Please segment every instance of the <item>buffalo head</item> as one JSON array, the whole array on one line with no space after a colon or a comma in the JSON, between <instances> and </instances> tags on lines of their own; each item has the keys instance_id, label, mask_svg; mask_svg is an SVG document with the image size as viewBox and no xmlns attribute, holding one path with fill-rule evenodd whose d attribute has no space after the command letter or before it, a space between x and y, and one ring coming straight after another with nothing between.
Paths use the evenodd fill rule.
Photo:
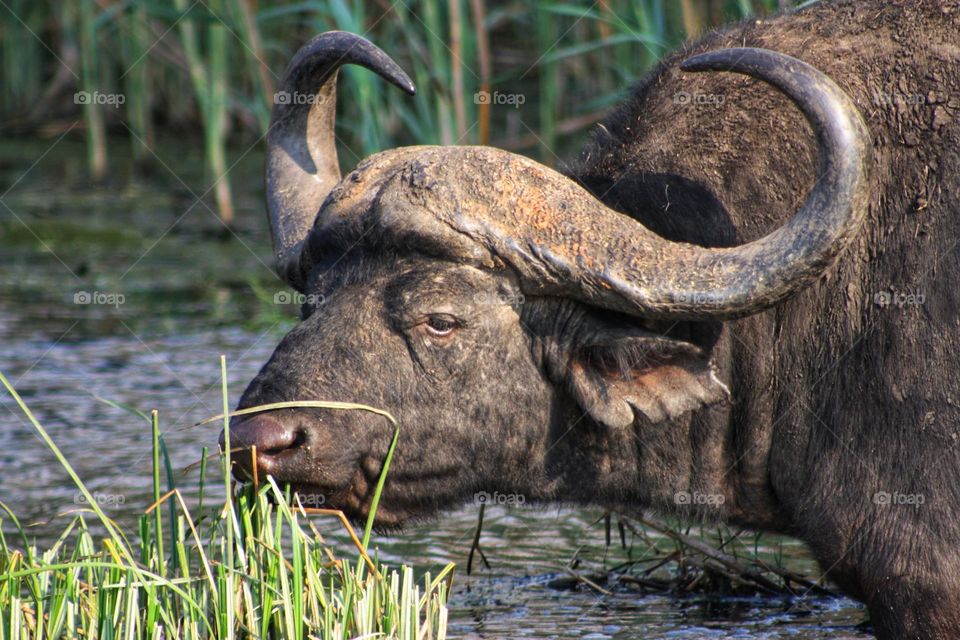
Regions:
<instances>
[{"instance_id":1,"label":"buffalo head","mask_svg":"<svg viewBox=\"0 0 960 640\"><path fill-rule=\"evenodd\" d=\"M269 212L279 275L306 296L300 320L243 395L240 408L280 401L343 400L381 407L399 418L402 432L377 519L386 526L449 506L481 490L516 491L531 499L580 498L614 502L630 499L630 433L724 400L729 395L710 358L716 333L691 331L688 327L750 315L778 304L818 278L842 251L862 221L866 210L868 135L852 103L830 79L794 58L762 49L720 49L687 60L684 70L733 71L763 80L786 94L803 111L820 143L819 180L790 223L755 241L737 247L707 248L665 240L631 218L609 208L569 178L527 158L489 147L408 147L373 155L342 179L334 145L336 68L345 63L362 64L411 94L413 83L384 53L359 36L334 31L315 38L296 55L286 72L282 90L314 97L275 105L268 141L267 179ZM287 408L233 421L233 444L257 449L259 471L359 518L365 514L393 432L392 425L373 413ZM243 472L249 473L249 456L238 455Z\"/></svg>"}]
</instances>

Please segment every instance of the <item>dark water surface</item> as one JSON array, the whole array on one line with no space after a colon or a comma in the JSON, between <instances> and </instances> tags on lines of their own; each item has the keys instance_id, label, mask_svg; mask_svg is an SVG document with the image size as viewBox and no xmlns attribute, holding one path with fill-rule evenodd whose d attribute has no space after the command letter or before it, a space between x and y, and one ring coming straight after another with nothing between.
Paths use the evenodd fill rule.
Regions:
<instances>
[{"instance_id":1,"label":"dark water surface","mask_svg":"<svg viewBox=\"0 0 960 640\"><path fill-rule=\"evenodd\" d=\"M219 427L190 426L221 411L219 355L226 354L233 403L295 319L295 306L275 303L275 294L286 291L270 271L269 235L263 220L259 148L242 158L233 172L239 222L229 234L198 196L207 189L198 158L171 145L153 179L131 179L120 161L115 179L104 187L84 184L81 146L69 139L56 143L54 138L36 143L6 142L0 149L0 343L0 365L109 514L130 529L150 500L150 427L143 419L98 400L97 396L147 412L158 408L164 437L177 473L198 461L204 445L215 450ZM492 565L466 577L464 569L476 521L477 507L471 506L376 542L382 557L435 571L449 561L460 564L451 601L451 630L457 638L553 637L602 638L867 638L856 626L865 619L862 607L843 598L668 598L615 590L607 596L591 589L559 590L547 584L564 575L573 558L599 571L625 561L628 554L616 544L606 548L599 510L562 508L495 508L488 511L481 545ZM83 507L68 477L5 393L0 402L0 500L10 506L41 545L49 544L69 519L69 510ZM790 540L765 536L757 543L792 569L815 577L817 571L802 546ZM343 536L333 520L317 519L317 528L342 543ZM196 473L177 476L186 488L195 485Z\"/></svg>"}]
</instances>

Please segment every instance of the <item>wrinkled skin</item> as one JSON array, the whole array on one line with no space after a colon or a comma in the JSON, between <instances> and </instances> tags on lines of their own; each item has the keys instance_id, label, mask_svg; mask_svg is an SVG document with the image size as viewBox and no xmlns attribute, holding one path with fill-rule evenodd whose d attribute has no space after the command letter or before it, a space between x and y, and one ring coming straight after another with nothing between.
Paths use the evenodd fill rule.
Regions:
<instances>
[{"instance_id":1,"label":"wrinkled skin","mask_svg":"<svg viewBox=\"0 0 960 640\"><path fill-rule=\"evenodd\" d=\"M369 404L393 412L403 427L377 519L385 527L461 504L478 491L522 492L528 500L566 500L631 510L643 507L788 533L804 540L840 587L866 602L879 638L960 638L960 383L955 374L960 344L957 241L960 237L960 72L960 8L933 1L909 4L900 14L886 2L842 2L711 34L692 51L736 45L771 47L813 63L837 81L863 111L875 143L873 195L867 222L847 254L816 284L771 311L728 323L656 323L604 312L567 298L523 296L508 272L481 269L370 242L340 248L312 269L307 291L324 298L283 341L241 399L240 408L283 400L343 400ZM814 181L816 144L799 114L773 91L756 83L713 76L684 77L675 67L686 52L664 62L596 133L573 176L603 201L669 238L706 246L730 246L759 236L785 223ZM301 409L267 413L234 424L235 444L258 444L260 468L358 519L363 518L393 431L385 419L365 412ZM923 293L925 304L881 306L876 295L893 291ZM723 105L676 105L678 91L726 95ZM877 90L933 96L919 107L876 99ZM924 496L923 505L882 504L881 493ZM723 496L709 504L676 504L681 492Z\"/></svg>"},{"instance_id":2,"label":"wrinkled skin","mask_svg":"<svg viewBox=\"0 0 960 640\"><path fill-rule=\"evenodd\" d=\"M342 266L315 285L326 298L323 304L305 310L305 319L282 341L271 360L243 396L241 407L283 399L345 398L392 411L404 427L377 520L383 525L399 524L408 519L457 504L465 496L486 486L484 480L506 467L519 472L545 439L550 417L548 383L539 374L516 310L508 305L484 305L483 299L497 297L497 280L475 269L413 258L386 265L368 259L364 265ZM363 517L394 430L384 418L359 412L302 410L289 412L305 434L306 446L278 455L274 476L314 485L303 490L328 495L328 501L355 518ZM431 334L424 320L430 313L454 317L464 325L447 338ZM469 389L487 389L489 401L456 406L449 401ZM534 485L514 473L503 481L527 488ZM522 379L501 375L505 367L526 374ZM515 421L517 404L526 408L523 422ZM357 376L374 384L357 385Z\"/></svg>"},{"instance_id":3,"label":"wrinkled skin","mask_svg":"<svg viewBox=\"0 0 960 640\"><path fill-rule=\"evenodd\" d=\"M621 394L602 397L610 380L620 379L619 366L644 385L663 386L725 398L727 393L697 347L641 328L632 320L599 313L583 305L556 298L525 298L507 279L469 267L423 259L403 259L386 266L368 258L365 266L345 266L327 274L311 289L322 304L304 308L305 319L287 336L243 396L239 408L286 400L342 398L390 410L404 427L378 515L378 524L388 526L454 506L477 491L520 493L530 500L564 499L627 507L651 501L651 487L667 483L668 494L656 496L663 504L674 503L674 492L697 487L660 478L655 466L645 469L636 447L633 415ZM373 414L302 408L271 413L297 433L298 444L274 454L259 448L261 470L299 486L302 494L315 495L359 520L364 516L393 431L387 421ZM662 393L643 394L631 384L627 392L638 402L680 401ZM587 403L616 428L600 426L578 407ZM430 327L431 318L456 324L445 337ZM650 441L658 449L676 449L670 437ZM247 420L240 423L233 437L245 443ZM369 384L355 385L357 374Z\"/></svg>"}]
</instances>

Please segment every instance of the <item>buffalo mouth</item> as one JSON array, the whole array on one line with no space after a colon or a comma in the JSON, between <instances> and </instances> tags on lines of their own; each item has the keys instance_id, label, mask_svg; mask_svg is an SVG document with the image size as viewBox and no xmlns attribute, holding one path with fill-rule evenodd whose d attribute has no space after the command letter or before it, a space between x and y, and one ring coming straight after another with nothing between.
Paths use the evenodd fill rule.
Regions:
<instances>
[{"instance_id":1,"label":"buffalo mouth","mask_svg":"<svg viewBox=\"0 0 960 640\"><path fill-rule=\"evenodd\" d=\"M314 510L337 511L342 512L347 519L355 524L364 525L370 513L375 485L370 486L369 490L358 487L352 484L342 488L334 489L317 485L298 483L277 483L288 495L288 505L292 507L303 507L309 514ZM382 532L400 529L411 516L406 510L396 508L392 505L382 502L378 505L374 524L377 530Z\"/></svg>"},{"instance_id":2,"label":"buffalo mouth","mask_svg":"<svg viewBox=\"0 0 960 640\"><path fill-rule=\"evenodd\" d=\"M325 431L323 418L306 412L270 411L232 419L230 426L230 440L232 472L235 479L241 482L263 483L269 475L281 486L286 484L305 487L313 505L319 506L323 501L323 496L330 496L365 478L355 476L358 466L367 467L370 472L379 473L379 464L369 464L363 453L335 443L333 438L317 437ZM220 443L221 451L226 447L225 434L221 434Z\"/></svg>"},{"instance_id":3,"label":"buffalo mouth","mask_svg":"<svg viewBox=\"0 0 960 640\"><path fill-rule=\"evenodd\" d=\"M272 410L232 418L230 426L230 439L232 474L238 482L264 486L269 476L289 499L289 505L304 508L341 511L349 520L363 524L368 519L384 466L384 453L376 454L347 446L329 434L334 430L323 412L295 410ZM400 528L406 521L431 515L451 501L443 489L462 469L453 465L425 475L422 470L406 474L394 467L387 474L382 499L377 506L374 525L379 532ZM221 451L225 446L225 436L221 434Z\"/></svg>"},{"instance_id":4,"label":"buffalo mouth","mask_svg":"<svg viewBox=\"0 0 960 640\"><path fill-rule=\"evenodd\" d=\"M287 422L265 413L231 424L231 464L233 478L241 483L264 486L269 476L289 499L288 504L293 507L301 506L306 510L319 509L341 511L351 521L364 524L371 509L383 462L372 456L361 455L358 459L342 460L335 464L324 464L312 458L313 448L304 429L296 426L289 427ZM384 500L378 506L375 523L378 529L391 529L399 527L410 517L407 511ZM221 435L221 450L225 444Z\"/></svg>"}]
</instances>

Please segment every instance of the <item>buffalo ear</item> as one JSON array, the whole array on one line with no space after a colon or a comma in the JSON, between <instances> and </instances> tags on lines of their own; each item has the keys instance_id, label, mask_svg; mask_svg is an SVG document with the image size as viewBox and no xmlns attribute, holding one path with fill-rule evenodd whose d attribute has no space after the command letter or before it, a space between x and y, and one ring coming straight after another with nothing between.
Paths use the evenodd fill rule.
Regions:
<instances>
[{"instance_id":1,"label":"buffalo ear","mask_svg":"<svg viewBox=\"0 0 960 640\"><path fill-rule=\"evenodd\" d=\"M708 355L700 348L686 341L636 330L616 329L607 327L586 346L578 349L569 361L567 373L568 384L580 407L598 422L614 428L626 428L633 424L636 411L652 423L676 418L687 412L729 399L729 389L716 376Z\"/></svg>"}]
</instances>

